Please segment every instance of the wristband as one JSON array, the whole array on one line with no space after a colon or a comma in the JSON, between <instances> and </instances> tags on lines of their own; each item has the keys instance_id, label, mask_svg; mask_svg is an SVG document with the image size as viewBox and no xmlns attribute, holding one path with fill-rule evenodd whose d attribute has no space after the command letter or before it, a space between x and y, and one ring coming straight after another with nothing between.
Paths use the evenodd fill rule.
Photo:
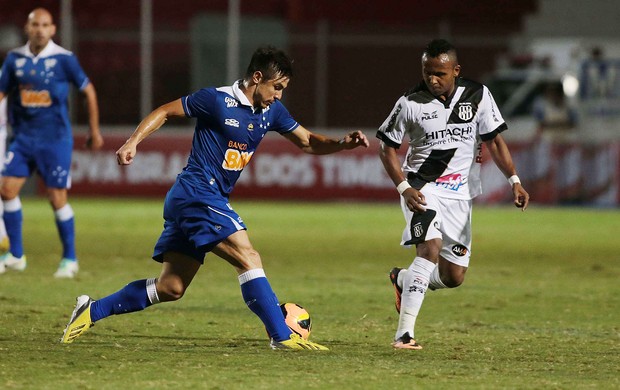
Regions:
<instances>
[{"instance_id":1,"label":"wristband","mask_svg":"<svg viewBox=\"0 0 620 390\"><path fill-rule=\"evenodd\" d=\"M402 195L404 191L408 189L408 188L412 188L408 181L407 180L403 180L396 188L400 195Z\"/></svg>"},{"instance_id":2,"label":"wristband","mask_svg":"<svg viewBox=\"0 0 620 390\"><path fill-rule=\"evenodd\" d=\"M517 183L522 183L517 175L512 175L512 176L508 178L508 181L511 186L512 186Z\"/></svg>"}]
</instances>

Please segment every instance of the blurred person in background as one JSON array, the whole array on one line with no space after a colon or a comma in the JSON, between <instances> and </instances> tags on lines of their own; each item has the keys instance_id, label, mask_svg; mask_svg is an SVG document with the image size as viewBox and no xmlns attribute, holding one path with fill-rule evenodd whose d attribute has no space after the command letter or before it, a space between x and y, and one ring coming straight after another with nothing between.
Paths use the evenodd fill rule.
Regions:
<instances>
[{"instance_id":1,"label":"blurred person in background","mask_svg":"<svg viewBox=\"0 0 620 390\"><path fill-rule=\"evenodd\" d=\"M532 187L532 196L538 201L544 203L569 203L578 202L582 187L581 146L576 137L578 115L574 107L569 104L565 96L561 82L551 82L544 86L543 94L533 103L533 115L536 122L536 135L532 142L531 151L533 155L529 162L531 166L529 170L531 175L529 179Z\"/></svg>"},{"instance_id":2,"label":"blurred person in background","mask_svg":"<svg viewBox=\"0 0 620 390\"><path fill-rule=\"evenodd\" d=\"M6 149L7 129L7 99L5 96L0 102L0 166L4 166L4 161ZM0 201L0 258L4 258L7 254L9 250L9 242L3 218L3 203ZM0 260L0 274L4 273L6 269L4 262ZM1 176L0 178L0 184L1 182ZM1 69L0 74L1 76Z\"/></svg>"},{"instance_id":3,"label":"blurred person in background","mask_svg":"<svg viewBox=\"0 0 620 390\"><path fill-rule=\"evenodd\" d=\"M36 8L28 15L25 27L28 42L23 46L10 51L3 65L0 80L0 99L9 96L13 135L4 168L1 192L4 208L4 219L10 243L10 251L0 259L6 269L23 271L26 267L22 236L23 215L19 194L28 177L36 170L43 180L47 195L55 214L56 223L63 248L62 258L54 276L60 278L74 278L79 269L75 248L74 213L68 201L67 191L70 186L70 174L73 140L67 104L70 83L79 88L86 99L89 118L89 134L86 145L94 151L104 145L99 128L99 114L96 93L94 87L80 66L74 54L56 44L52 39L56 31L52 16L46 9Z\"/></svg>"},{"instance_id":4,"label":"blurred person in background","mask_svg":"<svg viewBox=\"0 0 620 390\"><path fill-rule=\"evenodd\" d=\"M168 118L184 116L197 119L191 151L187 164L166 196L164 207L164 229L155 247L152 257L163 265L159 277L133 281L114 294L95 300L86 295L80 296L61 340L62 343L71 343L98 321L112 315L139 311L158 303L178 300L182 297L203 263L206 255L211 252L230 263L236 270L243 298L250 310L258 316L265 326L273 349L326 350L325 346L305 340L288 328L276 296L267 280L259 253L252 246L243 221L229 203L229 196L242 171L250 161L264 136L269 132L277 132L308 154L329 154L370 145L367 139L360 131L352 132L340 139L329 138L309 131L294 120L280 100L293 75L292 62L285 53L272 47L256 49L243 78L232 85L218 88L206 88L163 105L144 118L133 134L117 152L118 164L130 165L136 156L138 144L162 126Z\"/></svg>"},{"instance_id":5,"label":"blurred person in background","mask_svg":"<svg viewBox=\"0 0 620 390\"><path fill-rule=\"evenodd\" d=\"M401 206L406 223L401 242L404 247L416 246L416 256L408 269L394 268L389 274L396 296L396 309L400 314L397 329L392 346L397 349L419 350L423 348L414 338L415 323L428 289L454 288L462 284L470 261L472 233L471 227L472 199L481 193L480 170L482 143L486 146L496 165L506 177L511 188L515 205L525 211L530 197L521 184L509 150L501 134L507 127L489 90L482 84L461 78L456 49L447 41L438 38L428 44L421 57L423 81L399 99L390 114L379 128L377 136L380 140L380 159L400 195ZM409 140L407 154L402 165L396 151L403 143L406 136Z\"/></svg>"}]
</instances>

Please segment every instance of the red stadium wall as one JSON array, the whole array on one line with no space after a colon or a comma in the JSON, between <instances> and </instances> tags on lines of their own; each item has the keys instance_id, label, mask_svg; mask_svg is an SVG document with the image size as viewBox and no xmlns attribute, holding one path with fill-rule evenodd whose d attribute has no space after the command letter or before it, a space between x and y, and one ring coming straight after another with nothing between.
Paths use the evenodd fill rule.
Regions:
<instances>
[{"instance_id":1,"label":"red stadium wall","mask_svg":"<svg viewBox=\"0 0 620 390\"><path fill-rule=\"evenodd\" d=\"M359 149L326 156L316 156L304 154L287 140L276 135L270 135L264 140L250 163L245 169L232 196L237 199L332 200L393 201L397 199L396 190L384 171L377 154L378 141L373 138L369 149ZM534 202L548 204L590 204L604 206L620 205L620 142L593 145L571 144L553 144L538 142L521 142L509 144L521 177ZM114 152L126 140L126 135L106 135L105 149L94 153L84 149L84 135L77 135L72 170L72 194L115 196L163 196L185 164L191 145L191 135L167 134L163 132L146 140L140 145L137 157L131 166L118 166ZM485 152L481 171L485 193L477 199L478 203L510 203L511 194L506 180Z\"/></svg>"}]
</instances>

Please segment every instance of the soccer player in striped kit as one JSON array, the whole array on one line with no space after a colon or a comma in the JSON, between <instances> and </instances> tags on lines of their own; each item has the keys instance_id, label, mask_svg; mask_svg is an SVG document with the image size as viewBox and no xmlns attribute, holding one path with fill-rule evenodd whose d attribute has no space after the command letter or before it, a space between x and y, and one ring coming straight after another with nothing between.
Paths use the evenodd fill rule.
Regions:
<instances>
[{"instance_id":1,"label":"soccer player in striped kit","mask_svg":"<svg viewBox=\"0 0 620 390\"><path fill-rule=\"evenodd\" d=\"M56 28L50 13L42 8L36 8L28 16L25 28L28 39L26 45L10 51L3 65L0 80L0 99L11 94L9 110L12 114L12 128L14 137L9 147L4 169L1 192L4 205L4 219L10 243L10 252L0 259L7 269L23 271L27 266L22 240L22 208L19 194L28 177L36 170L43 180L50 203L54 211L57 227L63 248L62 259L54 276L60 278L74 278L79 268L75 248L74 213L69 203L67 190L70 186L70 173L73 139L68 113L67 103L70 83L77 87L86 98L89 117L89 134L87 146L94 150L99 149L104 144L99 129L99 114L96 93L94 87L80 66L75 55L52 41Z\"/></svg>"},{"instance_id":2,"label":"soccer player in striped kit","mask_svg":"<svg viewBox=\"0 0 620 390\"><path fill-rule=\"evenodd\" d=\"M414 338L415 322L428 289L453 288L462 284L469 264L471 249L471 217L472 199L482 192L479 175L482 144L486 145L496 165L508 179L516 206L525 211L530 197L521 185L508 148L501 135L507 127L489 90L482 84L461 78L456 49L447 41L438 39L430 42L422 54L423 82L400 98L390 114L378 130L377 136L380 140L380 159L400 195L401 206L406 222L401 243L404 247L416 246L416 256L408 269L394 268L389 274L396 293L396 308L400 314L398 327L392 346L398 349L422 349ZM401 164L397 151L406 137L410 138L405 161Z\"/></svg>"},{"instance_id":3,"label":"soccer player in striped kit","mask_svg":"<svg viewBox=\"0 0 620 390\"><path fill-rule=\"evenodd\" d=\"M313 154L328 154L359 147L369 147L369 142L362 132L354 131L339 139L329 138L309 131L295 121L280 100L292 76L292 63L283 51L269 47L256 50L243 78L232 85L219 88L205 88L159 107L143 120L129 139L117 152L118 163L124 165L131 164L136 154L138 144L163 125L168 117L183 116L197 118L191 152L187 164L168 193L164 205L164 229L154 249L153 259L163 264L159 277L139 280L130 283L114 294L95 300L86 295L78 297L76 306L60 342L70 343L96 322L111 315L138 311L157 303L180 299L203 263L205 255L211 252L230 263L237 272L243 298L247 305L263 322L269 335L271 347L275 349L314 350L326 350L324 346L301 338L290 330L286 324L276 296L272 290L264 272L261 258L250 242L244 222L229 203L229 196L244 167L249 163L264 135L271 130L279 133L305 152Z\"/></svg>"}]
</instances>

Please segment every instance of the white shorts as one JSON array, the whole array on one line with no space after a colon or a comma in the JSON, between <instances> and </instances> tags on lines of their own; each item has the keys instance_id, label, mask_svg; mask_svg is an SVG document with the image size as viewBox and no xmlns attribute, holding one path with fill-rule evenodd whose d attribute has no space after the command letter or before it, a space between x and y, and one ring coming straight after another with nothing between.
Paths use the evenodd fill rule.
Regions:
<instances>
[{"instance_id":1,"label":"white shorts","mask_svg":"<svg viewBox=\"0 0 620 390\"><path fill-rule=\"evenodd\" d=\"M471 230L472 200L466 200L443 198L423 190L424 195L427 203L426 207L427 211L422 214L415 214L407 208L401 195L401 208L407 224L402 235L401 246L410 247L418 243L438 238L442 240L442 248L440 252L441 257L459 266L468 267L471 250ZM428 212L425 218L419 218Z\"/></svg>"}]
</instances>

